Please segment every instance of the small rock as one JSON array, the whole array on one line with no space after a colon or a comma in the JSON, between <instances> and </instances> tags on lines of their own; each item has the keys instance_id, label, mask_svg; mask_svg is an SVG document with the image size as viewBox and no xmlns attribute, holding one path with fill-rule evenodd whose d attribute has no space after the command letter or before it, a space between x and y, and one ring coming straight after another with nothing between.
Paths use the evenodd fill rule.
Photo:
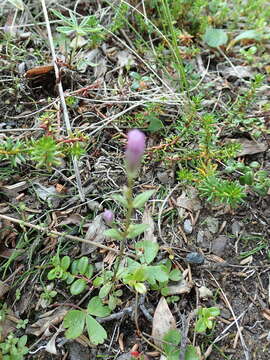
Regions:
<instances>
[{"instance_id":1,"label":"small rock","mask_svg":"<svg viewBox=\"0 0 270 360\"><path fill-rule=\"evenodd\" d=\"M223 254L228 240L227 236L223 235L221 235L214 239L214 241L212 243L212 253L220 257L222 257Z\"/></svg>"},{"instance_id":2,"label":"small rock","mask_svg":"<svg viewBox=\"0 0 270 360\"><path fill-rule=\"evenodd\" d=\"M221 315L220 313L221 317L222 317L226 319L230 319L231 317L231 313L227 308L223 308L222 310L221 308Z\"/></svg>"},{"instance_id":3,"label":"small rock","mask_svg":"<svg viewBox=\"0 0 270 360\"><path fill-rule=\"evenodd\" d=\"M192 233L193 229L192 224L190 219L186 219L184 222L184 229L185 233L190 234Z\"/></svg>"},{"instance_id":4,"label":"small rock","mask_svg":"<svg viewBox=\"0 0 270 360\"><path fill-rule=\"evenodd\" d=\"M165 185L172 185L174 183L174 179L173 174L171 171L158 171L157 173L157 177L160 182L161 183Z\"/></svg>"},{"instance_id":5,"label":"small rock","mask_svg":"<svg viewBox=\"0 0 270 360\"><path fill-rule=\"evenodd\" d=\"M202 298L208 298L213 296L213 292L205 286L201 286L198 290L199 290L199 297Z\"/></svg>"},{"instance_id":6,"label":"small rock","mask_svg":"<svg viewBox=\"0 0 270 360\"><path fill-rule=\"evenodd\" d=\"M198 232L197 237L196 241L197 239L197 245L198 247L206 249L209 248L209 244L208 233L209 233L211 237L212 235L210 233L211 232L201 230L199 231Z\"/></svg>"},{"instance_id":7,"label":"small rock","mask_svg":"<svg viewBox=\"0 0 270 360\"><path fill-rule=\"evenodd\" d=\"M197 239L197 244L199 244L203 243L204 237L204 231L200 230L199 232L198 230Z\"/></svg>"},{"instance_id":8,"label":"small rock","mask_svg":"<svg viewBox=\"0 0 270 360\"><path fill-rule=\"evenodd\" d=\"M186 260L188 263L195 264L203 264L204 262L204 256L201 254L196 252L192 252L190 253L186 256Z\"/></svg>"},{"instance_id":9,"label":"small rock","mask_svg":"<svg viewBox=\"0 0 270 360\"><path fill-rule=\"evenodd\" d=\"M168 288L169 290L168 295L173 295L189 293L191 289L193 286L193 284L186 281L187 280L182 279L182 280L178 282L173 284L174 285L169 285Z\"/></svg>"},{"instance_id":10,"label":"small rock","mask_svg":"<svg viewBox=\"0 0 270 360\"><path fill-rule=\"evenodd\" d=\"M90 359L90 353L88 347L86 347L74 341L72 342L67 344L67 346L69 349L69 359L72 360L86 360Z\"/></svg>"},{"instance_id":11,"label":"small rock","mask_svg":"<svg viewBox=\"0 0 270 360\"><path fill-rule=\"evenodd\" d=\"M244 66L238 65L240 66L229 67L225 67L222 69L220 69L220 71L225 78L228 79L233 80L238 78L239 79L249 79L251 78L253 74L252 69L250 66Z\"/></svg>"},{"instance_id":12,"label":"small rock","mask_svg":"<svg viewBox=\"0 0 270 360\"><path fill-rule=\"evenodd\" d=\"M232 234L236 236L237 237L239 236L241 229L243 225L243 224L237 221L234 221L232 225Z\"/></svg>"},{"instance_id":13,"label":"small rock","mask_svg":"<svg viewBox=\"0 0 270 360\"><path fill-rule=\"evenodd\" d=\"M218 231L219 226L219 222L217 218L212 217L208 216L205 220L204 222L207 226L208 230L213 234L217 233Z\"/></svg>"}]
</instances>

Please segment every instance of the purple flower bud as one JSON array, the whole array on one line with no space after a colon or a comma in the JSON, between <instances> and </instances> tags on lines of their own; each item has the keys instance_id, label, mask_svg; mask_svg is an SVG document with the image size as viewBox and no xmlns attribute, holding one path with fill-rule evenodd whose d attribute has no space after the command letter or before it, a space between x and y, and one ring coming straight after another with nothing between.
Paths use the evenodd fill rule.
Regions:
<instances>
[{"instance_id":1,"label":"purple flower bud","mask_svg":"<svg viewBox=\"0 0 270 360\"><path fill-rule=\"evenodd\" d=\"M133 172L134 171L139 167L145 148L145 137L144 133L136 129L132 130L128 133L128 139L126 151L126 157L128 169L129 170Z\"/></svg>"},{"instance_id":2,"label":"purple flower bud","mask_svg":"<svg viewBox=\"0 0 270 360\"><path fill-rule=\"evenodd\" d=\"M107 225L111 225L111 224L114 219L114 215L112 211L111 210L107 210L107 209L103 212L103 216L102 214L104 220Z\"/></svg>"}]
</instances>

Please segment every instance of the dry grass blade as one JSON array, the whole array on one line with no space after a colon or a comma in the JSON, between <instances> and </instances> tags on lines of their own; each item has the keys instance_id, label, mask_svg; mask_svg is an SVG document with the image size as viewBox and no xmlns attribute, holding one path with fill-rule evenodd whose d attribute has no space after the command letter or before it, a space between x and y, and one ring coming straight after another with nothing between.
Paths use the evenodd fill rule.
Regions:
<instances>
[{"instance_id":1,"label":"dry grass blade","mask_svg":"<svg viewBox=\"0 0 270 360\"><path fill-rule=\"evenodd\" d=\"M45 2L45 0L41 0L42 6L43 11L47 29L48 37L49 42L52 55L52 57L57 83L58 92L63 113L66 129L70 136L71 131L71 127L67 108L64 95L63 87L60 78L59 69L56 62L56 57L50 25L48 14ZM81 201L85 201L85 196L83 191L81 179L77 158L73 156L72 158L73 162L73 166L75 174L77 187Z\"/></svg>"}]
</instances>

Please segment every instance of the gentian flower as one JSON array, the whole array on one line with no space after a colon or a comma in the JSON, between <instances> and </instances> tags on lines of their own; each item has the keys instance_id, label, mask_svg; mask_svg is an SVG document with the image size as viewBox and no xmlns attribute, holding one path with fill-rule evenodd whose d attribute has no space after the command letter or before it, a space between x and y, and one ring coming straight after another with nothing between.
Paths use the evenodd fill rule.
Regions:
<instances>
[{"instance_id":1,"label":"gentian flower","mask_svg":"<svg viewBox=\"0 0 270 360\"><path fill-rule=\"evenodd\" d=\"M128 140L126 150L126 155L127 169L129 173L134 173L139 168L143 154L145 150L145 137L144 133L136 129L129 131L128 136Z\"/></svg>"},{"instance_id":2,"label":"gentian flower","mask_svg":"<svg viewBox=\"0 0 270 360\"><path fill-rule=\"evenodd\" d=\"M102 215L103 219L107 225L111 225L114 219L114 214L111 210L107 210L107 208L103 213Z\"/></svg>"}]
</instances>

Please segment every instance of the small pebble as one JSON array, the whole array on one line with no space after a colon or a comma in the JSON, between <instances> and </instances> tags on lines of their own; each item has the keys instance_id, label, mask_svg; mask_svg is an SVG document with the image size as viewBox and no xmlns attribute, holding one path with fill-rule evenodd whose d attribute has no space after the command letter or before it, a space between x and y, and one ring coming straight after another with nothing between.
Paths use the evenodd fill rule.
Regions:
<instances>
[{"instance_id":1,"label":"small pebble","mask_svg":"<svg viewBox=\"0 0 270 360\"><path fill-rule=\"evenodd\" d=\"M213 240L212 245L212 253L220 257L222 257L223 254L224 256L224 251L228 240L227 236L223 235L221 235L219 236Z\"/></svg>"},{"instance_id":2,"label":"small pebble","mask_svg":"<svg viewBox=\"0 0 270 360\"><path fill-rule=\"evenodd\" d=\"M184 222L184 230L186 234L191 234L193 230L192 224L190 219L186 219Z\"/></svg>"},{"instance_id":3,"label":"small pebble","mask_svg":"<svg viewBox=\"0 0 270 360\"><path fill-rule=\"evenodd\" d=\"M189 263L194 264L203 264L204 262L204 256L199 253L195 252L193 252L189 253L186 257L186 261Z\"/></svg>"}]
</instances>

